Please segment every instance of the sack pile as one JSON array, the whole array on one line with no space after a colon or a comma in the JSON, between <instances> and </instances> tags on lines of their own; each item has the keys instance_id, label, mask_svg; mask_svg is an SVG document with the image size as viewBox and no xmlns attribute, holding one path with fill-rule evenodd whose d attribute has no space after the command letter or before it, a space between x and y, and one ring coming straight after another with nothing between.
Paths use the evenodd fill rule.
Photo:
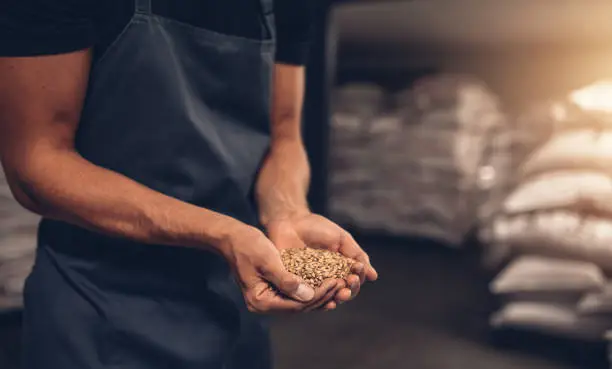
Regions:
<instances>
[{"instance_id":1,"label":"sack pile","mask_svg":"<svg viewBox=\"0 0 612 369\"><path fill-rule=\"evenodd\" d=\"M0 310L19 308L22 304L22 292L24 283L33 265L36 245L36 233L39 217L21 208L14 199L11 193L2 170L0 168Z\"/></svg>"},{"instance_id":2,"label":"sack pile","mask_svg":"<svg viewBox=\"0 0 612 369\"><path fill-rule=\"evenodd\" d=\"M505 127L505 120L495 95L479 81L460 76L437 76L422 79L406 90L393 94L375 85L348 85L337 90L334 105L330 170L330 213L335 219L350 226L393 234L426 237L457 246L473 226L480 206L488 196L482 195L492 187L502 161L495 162L493 154L489 156L493 141Z\"/></svg>"},{"instance_id":3,"label":"sack pile","mask_svg":"<svg viewBox=\"0 0 612 369\"><path fill-rule=\"evenodd\" d=\"M479 233L484 242L490 267L508 264L491 284L491 291L502 299L504 307L492 317L492 326L499 328L527 328L560 335L593 340L603 340L605 331L612 328L612 227L612 113L585 104L593 99L575 99L601 86L595 85L576 92L564 101L542 105L522 116L518 121L518 131L524 130L522 145L518 145L513 153L519 165L514 170L512 190L499 205L495 214Z\"/></svg>"},{"instance_id":4,"label":"sack pile","mask_svg":"<svg viewBox=\"0 0 612 369\"><path fill-rule=\"evenodd\" d=\"M612 321L606 313L610 307L605 304L609 302L609 287L604 274L598 266L593 263L526 255L514 259L498 276L491 284L490 289L502 302L502 308L492 316L491 323L494 329L520 329L528 331L538 331L564 337L589 340L601 340Z\"/></svg>"}]
</instances>

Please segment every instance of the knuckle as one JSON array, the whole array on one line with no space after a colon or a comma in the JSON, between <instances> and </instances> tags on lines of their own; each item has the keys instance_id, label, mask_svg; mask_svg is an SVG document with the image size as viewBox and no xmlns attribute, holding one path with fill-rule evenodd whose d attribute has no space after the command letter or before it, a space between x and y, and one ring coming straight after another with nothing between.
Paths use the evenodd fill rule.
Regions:
<instances>
[{"instance_id":1,"label":"knuckle","mask_svg":"<svg viewBox=\"0 0 612 369\"><path fill-rule=\"evenodd\" d=\"M343 229L341 233L342 240L346 242L355 242L355 241L351 233L350 232Z\"/></svg>"},{"instance_id":2,"label":"knuckle","mask_svg":"<svg viewBox=\"0 0 612 369\"><path fill-rule=\"evenodd\" d=\"M253 243L258 243L263 242L266 238L264 234L261 230L258 229L253 227L254 228L250 228L244 232L243 236L243 240L246 242Z\"/></svg>"},{"instance_id":3,"label":"knuckle","mask_svg":"<svg viewBox=\"0 0 612 369\"><path fill-rule=\"evenodd\" d=\"M266 300L264 296L262 295L254 295L252 298L252 303L258 306L262 305L265 301Z\"/></svg>"},{"instance_id":4,"label":"knuckle","mask_svg":"<svg viewBox=\"0 0 612 369\"><path fill-rule=\"evenodd\" d=\"M259 310L252 302L247 300L247 301L246 305L249 312L254 313L258 313L259 311Z\"/></svg>"},{"instance_id":5,"label":"knuckle","mask_svg":"<svg viewBox=\"0 0 612 369\"><path fill-rule=\"evenodd\" d=\"M259 306L261 303L262 299L261 294L254 293L256 292L252 290L251 290L247 292L247 303L253 306L254 307L259 307Z\"/></svg>"},{"instance_id":6,"label":"knuckle","mask_svg":"<svg viewBox=\"0 0 612 369\"><path fill-rule=\"evenodd\" d=\"M265 313L269 311L270 310L267 305L269 305L263 299L259 298L256 299L250 302L251 312L260 313Z\"/></svg>"},{"instance_id":7,"label":"knuckle","mask_svg":"<svg viewBox=\"0 0 612 369\"><path fill-rule=\"evenodd\" d=\"M283 287L291 289L291 288L296 287L298 286L299 282L299 280L295 277L291 275L285 274L281 279L281 283Z\"/></svg>"}]
</instances>

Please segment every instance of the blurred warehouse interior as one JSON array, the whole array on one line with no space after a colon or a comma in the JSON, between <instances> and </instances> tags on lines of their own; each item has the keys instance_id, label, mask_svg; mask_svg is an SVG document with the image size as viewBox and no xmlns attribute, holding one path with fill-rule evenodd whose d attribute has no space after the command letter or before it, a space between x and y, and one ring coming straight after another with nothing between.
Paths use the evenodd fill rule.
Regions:
<instances>
[{"instance_id":1,"label":"blurred warehouse interior","mask_svg":"<svg viewBox=\"0 0 612 369\"><path fill-rule=\"evenodd\" d=\"M546 0L486 1L476 0L454 1L437 0L431 1L404 1L349 0L335 7L332 17L338 36L338 80L373 78L392 88L403 88L404 77L416 72L437 71L465 73L478 76L503 98L506 108L513 109L530 105L535 101L560 95L611 74L610 59L612 55L609 45L612 38L612 26L608 20L612 10L612 4L603 0Z\"/></svg>"},{"instance_id":2,"label":"blurred warehouse interior","mask_svg":"<svg viewBox=\"0 0 612 369\"><path fill-rule=\"evenodd\" d=\"M381 281L366 287L357 300L332 313L277 319L273 328L278 369L361 369L384 368L454 369L503 368L595 369L608 367L606 346L612 327L612 219L612 178L608 163L612 161L612 81L612 12L612 3L603 0L427 1L350 0L333 3L321 16L318 44L311 57L305 120L306 138L313 167L313 195L317 208L351 230L370 254L381 275ZM36 218L17 208L0 176L0 308L7 312L0 316L0 369L18 369L20 292L32 261ZM330 336L333 344L323 343L322 335Z\"/></svg>"}]
</instances>

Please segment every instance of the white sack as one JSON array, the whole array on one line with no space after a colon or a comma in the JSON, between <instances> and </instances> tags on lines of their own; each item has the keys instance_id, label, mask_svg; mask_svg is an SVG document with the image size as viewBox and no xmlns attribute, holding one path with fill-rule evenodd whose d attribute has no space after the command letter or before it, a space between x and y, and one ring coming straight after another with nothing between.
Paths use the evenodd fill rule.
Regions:
<instances>
[{"instance_id":1,"label":"white sack","mask_svg":"<svg viewBox=\"0 0 612 369\"><path fill-rule=\"evenodd\" d=\"M494 280L489 287L493 294L516 294L530 292L572 292L585 293L595 291L601 291L604 287L606 280L601 270L594 263L556 259L538 256L521 256L509 264Z\"/></svg>"},{"instance_id":2,"label":"white sack","mask_svg":"<svg viewBox=\"0 0 612 369\"><path fill-rule=\"evenodd\" d=\"M415 82L410 88L395 94L395 101L399 109L404 113L410 115L418 115L422 112L426 112L431 116L438 114L438 118L432 119L429 125L447 126L446 122L458 125L461 129L474 130L483 132L498 125L499 121L495 119L487 120L480 114L499 110L499 100L482 81L466 75L447 74L421 78Z\"/></svg>"},{"instance_id":3,"label":"white sack","mask_svg":"<svg viewBox=\"0 0 612 369\"><path fill-rule=\"evenodd\" d=\"M333 103L338 104L344 102L352 103L357 102L373 102L378 103L383 101L385 96L385 90L377 84L364 82L357 82L346 84L336 89L334 96L337 100Z\"/></svg>"},{"instance_id":4,"label":"white sack","mask_svg":"<svg viewBox=\"0 0 612 369\"><path fill-rule=\"evenodd\" d=\"M589 293L584 296L579 302L577 306L578 313L587 315L592 314L612 314L612 283L608 283L602 291Z\"/></svg>"},{"instance_id":5,"label":"white sack","mask_svg":"<svg viewBox=\"0 0 612 369\"><path fill-rule=\"evenodd\" d=\"M330 214L336 220L358 228L394 234L434 238L453 246L459 246L465 236L475 224L480 205L485 201L485 196L503 175L497 165L504 160L491 160L492 129L500 130L506 126L505 118L498 106L497 97L480 81L461 76L443 75L423 78L395 97L397 105L392 111L385 110L386 98L379 87L370 85L349 85L337 90L335 96L330 158Z\"/></svg>"},{"instance_id":6,"label":"white sack","mask_svg":"<svg viewBox=\"0 0 612 369\"><path fill-rule=\"evenodd\" d=\"M608 220L594 217L584 218L577 214L566 211L557 211L536 214L499 217L494 221L489 236L491 243L507 245L512 253L542 255L567 259L591 262L608 271L612 270L612 222Z\"/></svg>"},{"instance_id":7,"label":"white sack","mask_svg":"<svg viewBox=\"0 0 612 369\"><path fill-rule=\"evenodd\" d=\"M14 199L0 167L0 309L11 309L20 307L22 300L21 294L24 282L34 262L36 245L36 231L40 217L20 207Z\"/></svg>"},{"instance_id":8,"label":"white sack","mask_svg":"<svg viewBox=\"0 0 612 369\"><path fill-rule=\"evenodd\" d=\"M36 250L36 239L35 235L19 234L14 235L9 235L0 237L1 252L0 253L0 265L7 262L24 258L33 258Z\"/></svg>"},{"instance_id":9,"label":"white sack","mask_svg":"<svg viewBox=\"0 0 612 369\"><path fill-rule=\"evenodd\" d=\"M569 97L571 101L584 110L593 113L598 113L603 115L599 120L604 120L606 117L604 124L609 124L612 122L610 114L612 111L612 101L609 100L612 92L612 81L608 80L601 80L574 91L570 95Z\"/></svg>"},{"instance_id":10,"label":"white sack","mask_svg":"<svg viewBox=\"0 0 612 369\"><path fill-rule=\"evenodd\" d=\"M4 296L13 296L22 294L25 282L33 267L33 260L20 260L17 261L0 265L0 290Z\"/></svg>"},{"instance_id":11,"label":"white sack","mask_svg":"<svg viewBox=\"0 0 612 369\"><path fill-rule=\"evenodd\" d=\"M612 215L612 203L604 200L612 198L612 178L604 173L583 171L559 171L540 175L524 183L511 193L504 203L502 212L508 214L514 214L539 210L567 208L576 207L580 209L591 209L596 213L602 213Z\"/></svg>"},{"instance_id":12,"label":"white sack","mask_svg":"<svg viewBox=\"0 0 612 369\"><path fill-rule=\"evenodd\" d=\"M370 117L381 111L384 107L386 93L382 87L375 84L365 83L351 83L343 86L335 90L333 96L333 107L334 112L354 113L362 117Z\"/></svg>"},{"instance_id":13,"label":"white sack","mask_svg":"<svg viewBox=\"0 0 612 369\"><path fill-rule=\"evenodd\" d=\"M541 102L530 107L517 118L517 126L524 131L530 131L533 133L532 137L539 139L547 139L554 135L564 131L580 130L587 129L597 130L606 129L612 129L612 116L608 113L592 110L585 106L581 106L575 102L570 97L565 99Z\"/></svg>"},{"instance_id":14,"label":"white sack","mask_svg":"<svg viewBox=\"0 0 612 369\"><path fill-rule=\"evenodd\" d=\"M550 140L542 147L534 152L521 167L520 172L520 176L524 178L546 172L568 169L599 170L610 173L612 160L612 132L609 131L599 132L595 130L581 130L561 133Z\"/></svg>"},{"instance_id":15,"label":"white sack","mask_svg":"<svg viewBox=\"0 0 612 369\"><path fill-rule=\"evenodd\" d=\"M591 340L602 340L606 331L612 326L612 320L601 318L579 316L570 306L525 302L516 302L507 305L498 312L493 315L491 319L491 325L496 329L516 329L539 332L564 337Z\"/></svg>"}]
</instances>

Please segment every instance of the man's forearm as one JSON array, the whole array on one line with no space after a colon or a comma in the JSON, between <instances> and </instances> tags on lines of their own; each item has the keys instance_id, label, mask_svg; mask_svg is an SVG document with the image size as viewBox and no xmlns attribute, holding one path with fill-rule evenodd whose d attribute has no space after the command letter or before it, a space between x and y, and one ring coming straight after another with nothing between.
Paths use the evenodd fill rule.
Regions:
<instances>
[{"instance_id":1,"label":"man's forearm","mask_svg":"<svg viewBox=\"0 0 612 369\"><path fill-rule=\"evenodd\" d=\"M122 237L145 243L183 246L205 248L220 252L229 231L240 225L237 220L178 200L159 193L137 183L119 174L93 165L74 152L56 152L34 153L33 159L25 160L20 165L10 167L23 168L17 173L8 173L17 199L24 205L46 217L67 222L109 235Z\"/></svg>"},{"instance_id":2,"label":"man's forearm","mask_svg":"<svg viewBox=\"0 0 612 369\"><path fill-rule=\"evenodd\" d=\"M307 201L307 195L310 179L310 168L301 135L301 119L303 103L305 82L305 70L303 66L296 66L276 64L274 71L274 80L272 104L272 140L270 152L260 172L257 184L257 198L261 222L265 225L272 220L289 217L309 212Z\"/></svg>"},{"instance_id":3,"label":"man's forearm","mask_svg":"<svg viewBox=\"0 0 612 369\"><path fill-rule=\"evenodd\" d=\"M310 170L306 152L300 140L288 140L275 141L261 170L257 184L257 197L261 222L264 226L270 221L308 213L307 195L310 179Z\"/></svg>"}]
</instances>

